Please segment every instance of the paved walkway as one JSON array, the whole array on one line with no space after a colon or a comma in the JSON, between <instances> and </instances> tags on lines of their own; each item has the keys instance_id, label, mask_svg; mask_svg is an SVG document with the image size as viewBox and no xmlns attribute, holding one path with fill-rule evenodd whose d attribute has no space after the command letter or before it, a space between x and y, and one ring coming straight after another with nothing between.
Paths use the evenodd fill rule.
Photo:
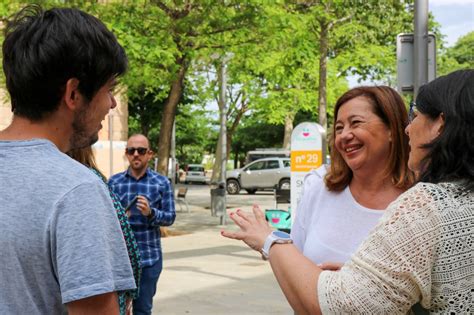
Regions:
<instances>
[{"instance_id":1,"label":"paved walkway","mask_svg":"<svg viewBox=\"0 0 474 315\"><path fill-rule=\"evenodd\" d=\"M163 314L167 315L182 314L293 314L273 275L270 265L266 262L261 260L259 254L249 248L241 242L227 239L220 235L220 229L237 229L229 218L226 226L219 225L221 219L210 216L210 211L196 194L194 201L191 191L191 197L187 198L191 204L191 213L178 212L175 224L167 230L172 235L161 239L164 253L164 269L159 281L154 302L153 314ZM250 211L254 196L241 196L239 200L230 198L229 207L238 207L245 211ZM264 207L271 207L272 196L256 196L257 201ZM230 212L237 208L229 208Z\"/></svg>"}]
</instances>

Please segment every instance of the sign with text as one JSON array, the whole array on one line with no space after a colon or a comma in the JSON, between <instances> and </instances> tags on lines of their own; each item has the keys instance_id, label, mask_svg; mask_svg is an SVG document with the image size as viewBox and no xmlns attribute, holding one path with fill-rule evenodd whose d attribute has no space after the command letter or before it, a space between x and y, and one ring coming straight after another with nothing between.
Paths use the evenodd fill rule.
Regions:
<instances>
[{"instance_id":1,"label":"sign with text","mask_svg":"<svg viewBox=\"0 0 474 315\"><path fill-rule=\"evenodd\" d=\"M300 200L302 192L304 178L307 173L325 163L326 133L323 127L317 123L307 122L303 122L294 128L291 138L291 199L292 221L295 217L297 212L297 206Z\"/></svg>"},{"instance_id":2,"label":"sign with text","mask_svg":"<svg viewBox=\"0 0 474 315\"><path fill-rule=\"evenodd\" d=\"M296 151L291 150L291 172L308 172L318 167L322 164L322 150L308 150Z\"/></svg>"}]
</instances>

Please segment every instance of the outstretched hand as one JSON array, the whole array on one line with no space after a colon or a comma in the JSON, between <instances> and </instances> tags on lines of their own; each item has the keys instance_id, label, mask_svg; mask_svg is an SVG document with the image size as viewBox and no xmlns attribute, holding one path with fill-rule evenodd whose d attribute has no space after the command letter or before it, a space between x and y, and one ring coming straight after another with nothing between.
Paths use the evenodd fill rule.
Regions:
<instances>
[{"instance_id":1,"label":"outstretched hand","mask_svg":"<svg viewBox=\"0 0 474 315\"><path fill-rule=\"evenodd\" d=\"M272 232L272 230L265 218L264 214L258 205L254 205L252 210L253 214L249 213L246 213L239 209L234 213L230 213L230 218L234 221L236 225L240 227L240 231L235 232L225 231L221 231L221 234L225 237L243 241L251 248L260 252L268 235Z\"/></svg>"}]
</instances>

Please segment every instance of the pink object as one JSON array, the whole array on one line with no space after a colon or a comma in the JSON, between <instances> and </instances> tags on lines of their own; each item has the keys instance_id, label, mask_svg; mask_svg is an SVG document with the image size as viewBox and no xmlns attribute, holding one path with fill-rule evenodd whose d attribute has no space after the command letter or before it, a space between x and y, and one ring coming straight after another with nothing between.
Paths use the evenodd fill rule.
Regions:
<instances>
[{"instance_id":1,"label":"pink object","mask_svg":"<svg viewBox=\"0 0 474 315\"><path fill-rule=\"evenodd\" d=\"M277 223L281 220L278 218L272 218L272 223L278 224Z\"/></svg>"}]
</instances>

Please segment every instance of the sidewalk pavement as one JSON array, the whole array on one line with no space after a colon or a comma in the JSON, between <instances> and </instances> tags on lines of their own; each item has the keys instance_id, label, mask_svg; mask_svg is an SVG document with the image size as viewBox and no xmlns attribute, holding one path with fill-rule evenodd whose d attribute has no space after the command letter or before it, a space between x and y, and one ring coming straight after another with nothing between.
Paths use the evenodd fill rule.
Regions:
<instances>
[{"instance_id":1,"label":"sidewalk pavement","mask_svg":"<svg viewBox=\"0 0 474 315\"><path fill-rule=\"evenodd\" d=\"M268 314L294 314L280 289L268 262L263 261L258 253L248 248L243 242L227 239L220 235L221 229L236 230L237 228L229 218L225 226L219 225L220 218L210 216L210 210L198 205L190 203L191 213L177 212L177 217L173 226L168 228L169 236L162 238L162 243L164 258L164 268L159 280L154 301L153 314L173 315L178 314L259 314L263 315ZM245 211L251 211L251 201L246 205L238 207ZM237 209L228 208L228 213ZM229 204L230 207L237 205Z\"/></svg>"}]
</instances>

